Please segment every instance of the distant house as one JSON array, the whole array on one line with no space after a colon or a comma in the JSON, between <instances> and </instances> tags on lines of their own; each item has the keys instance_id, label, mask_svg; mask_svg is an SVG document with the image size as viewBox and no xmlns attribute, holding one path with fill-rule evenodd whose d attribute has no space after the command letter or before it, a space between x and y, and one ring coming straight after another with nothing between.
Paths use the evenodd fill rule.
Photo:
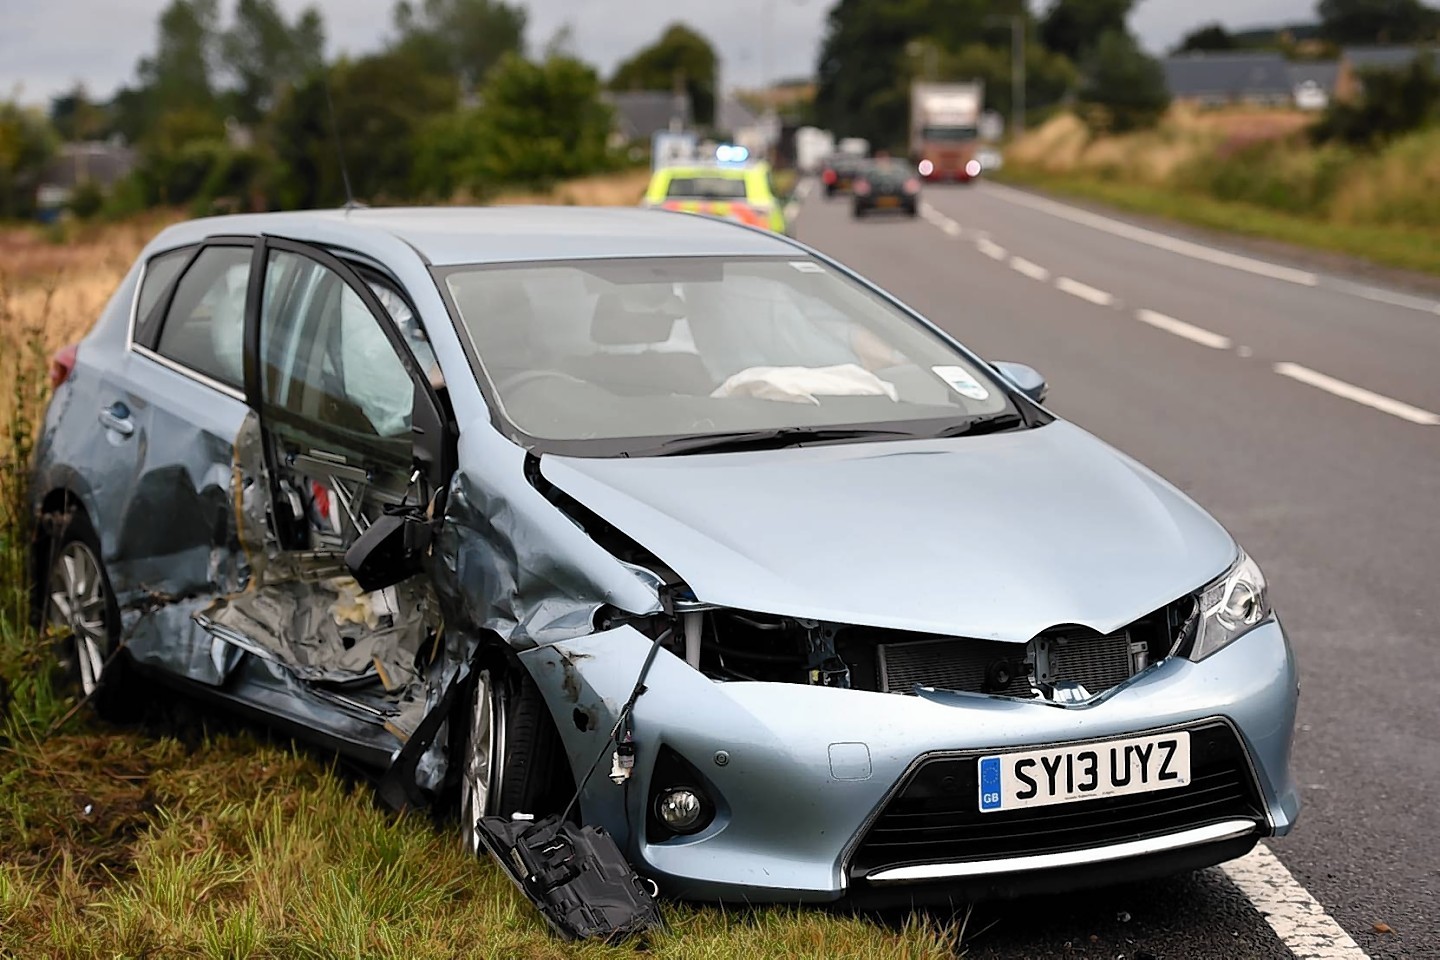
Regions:
<instances>
[{"instance_id":1,"label":"distant house","mask_svg":"<svg viewBox=\"0 0 1440 960\"><path fill-rule=\"evenodd\" d=\"M92 141L64 144L42 173L35 201L42 212L59 210L68 204L76 188L85 182L92 182L106 192L134 169L136 161L135 153L131 148L117 143Z\"/></svg>"},{"instance_id":2,"label":"distant house","mask_svg":"<svg viewBox=\"0 0 1440 960\"><path fill-rule=\"evenodd\" d=\"M1175 100L1205 107L1213 107L1239 103L1272 106L1288 106L1294 102L1295 88L1288 62L1278 52L1224 53L1198 52L1168 57L1163 63L1168 89Z\"/></svg>"},{"instance_id":3,"label":"distant house","mask_svg":"<svg viewBox=\"0 0 1440 960\"><path fill-rule=\"evenodd\" d=\"M610 92L606 98L614 113L614 125L611 138L612 146L642 145L648 149L655 134L662 131L681 131L690 129L693 124L693 113L689 97L682 93L651 91Z\"/></svg>"},{"instance_id":4,"label":"distant house","mask_svg":"<svg viewBox=\"0 0 1440 960\"><path fill-rule=\"evenodd\" d=\"M1342 50L1338 76L1335 85L1336 97L1343 100L1353 100L1362 93L1361 72L1369 70L1402 70L1423 57L1428 57L1436 69L1440 72L1440 52L1434 48L1415 46L1373 46L1369 47L1349 47Z\"/></svg>"}]
</instances>

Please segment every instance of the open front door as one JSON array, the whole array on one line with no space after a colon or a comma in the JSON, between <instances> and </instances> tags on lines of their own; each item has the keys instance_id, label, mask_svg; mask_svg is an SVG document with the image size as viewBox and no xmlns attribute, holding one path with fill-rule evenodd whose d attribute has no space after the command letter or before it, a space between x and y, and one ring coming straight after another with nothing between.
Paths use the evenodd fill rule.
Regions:
<instances>
[{"instance_id":1,"label":"open front door","mask_svg":"<svg viewBox=\"0 0 1440 960\"><path fill-rule=\"evenodd\" d=\"M404 503L424 505L430 477L417 477L414 434L416 403L436 403L421 374L430 360L429 348L399 293L365 277L328 253L302 244L266 240L263 287L246 370L247 393L259 398L260 432L256 445L265 465L266 482L251 505L251 527L264 525L264 542L251 535L252 588L218 605L210 614L211 631L283 666L315 691L376 719L403 739L419 720L424 698L418 687L438 629L439 612L427 579L417 575L384 590L362 591L345 566L345 551L388 509ZM434 410L421 410L421 423L436 422ZM393 304L404 325L382 304L382 295Z\"/></svg>"}]
</instances>

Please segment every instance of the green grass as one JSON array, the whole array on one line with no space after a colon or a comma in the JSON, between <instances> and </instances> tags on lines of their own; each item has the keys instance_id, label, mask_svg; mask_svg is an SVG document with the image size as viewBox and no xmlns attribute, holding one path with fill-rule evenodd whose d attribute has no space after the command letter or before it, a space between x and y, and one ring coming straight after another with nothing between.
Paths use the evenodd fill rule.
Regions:
<instances>
[{"instance_id":1,"label":"green grass","mask_svg":"<svg viewBox=\"0 0 1440 960\"><path fill-rule=\"evenodd\" d=\"M1196 226L1348 255L1382 265L1440 275L1440 231L1408 227L1336 224L1243 203L1223 201L1179 190L1130 184L1078 174L1058 175L1009 166L996 177L1002 182L1038 188L1059 195L1100 202L1122 210L1161 217Z\"/></svg>"},{"instance_id":2,"label":"green grass","mask_svg":"<svg viewBox=\"0 0 1440 960\"><path fill-rule=\"evenodd\" d=\"M379 808L370 787L338 775L323 758L221 724L177 700L143 728L113 728L75 705L73 692L57 678L49 643L28 626L26 474L35 423L45 396L41 339L52 318L49 301L24 309L0 276L0 374L16 396L0 422L0 733L0 957L389 958L711 958L715 960L856 957L901 960L954 957L960 933L929 920L912 920L897 928L855 916L786 908L733 911L666 904L667 929L628 945L564 944L551 937L539 915L492 863L463 854L453 828L417 815L397 815Z\"/></svg>"}]
</instances>

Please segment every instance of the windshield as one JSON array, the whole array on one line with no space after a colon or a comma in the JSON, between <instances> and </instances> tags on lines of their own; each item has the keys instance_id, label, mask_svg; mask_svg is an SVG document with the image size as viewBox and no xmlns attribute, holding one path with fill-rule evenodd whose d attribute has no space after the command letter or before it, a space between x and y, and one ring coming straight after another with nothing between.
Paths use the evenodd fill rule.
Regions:
<instances>
[{"instance_id":1,"label":"windshield","mask_svg":"<svg viewBox=\"0 0 1440 960\"><path fill-rule=\"evenodd\" d=\"M666 194L666 198L740 199L744 199L747 194L745 181L740 178L693 176L682 177L678 176L671 179Z\"/></svg>"},{"instance_id":2,"label":"windshield","mask_svg":"<svg viewBox=\"0 0 1440 960\"><path fill-rule=\"evenodd\" d=\"M655 452L659 441L750 431L859 427L892 430L903 436L933 437L975 418L1014 411L1005 392L948 342L883 298L825 264L803 256L783 259L692 257L587 261L453 268L438 271L505 417L514 428L548 450L594 455L643 455Z\"/></svg>"},{"instance_id":3,"label":"windshield","mask_svg":"<svg viewBox=\"0 0 1440 960\"><path fill-rule=\"evenodd\" d=\"M942 142L968 142L977 139L978 135L977 127L969 126L926 126L922 132L922 137L925 141Z\"/></svg>"}]
</instances>

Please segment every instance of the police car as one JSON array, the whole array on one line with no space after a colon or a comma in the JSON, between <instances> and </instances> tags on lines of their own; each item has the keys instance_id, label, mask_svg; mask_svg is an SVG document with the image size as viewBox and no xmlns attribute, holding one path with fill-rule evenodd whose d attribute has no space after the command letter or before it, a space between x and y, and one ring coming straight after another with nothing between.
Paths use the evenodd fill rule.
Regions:
<instances>
[{"instance_id":1,"label":"police car","mask_svg":"<svg viewBox=\"0 0 1440 960\"><path fill-rule=\"evenodd\" d=\"M768 163L746 163L747 154L743 147L720 148L715 162L661 167L653 175L642 205L649 207L719 216L784 234L789 231L782 203L773 190Z\"/></svg>"}]
</instances>

